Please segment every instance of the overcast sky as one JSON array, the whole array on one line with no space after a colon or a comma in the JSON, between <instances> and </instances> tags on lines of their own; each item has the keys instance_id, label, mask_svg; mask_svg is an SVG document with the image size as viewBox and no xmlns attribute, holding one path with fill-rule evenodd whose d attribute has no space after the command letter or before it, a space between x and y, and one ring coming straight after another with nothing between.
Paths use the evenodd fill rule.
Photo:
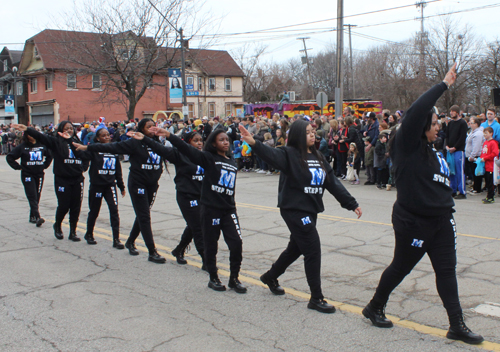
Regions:
<instances>
[{"instance_id":1,"label":"overcast sky","mask_svg":"<svg viewBox=\"0 0 500 352\"><path fill-rule=\"evenodd\" d=\"M337 0L292 0L284 1L262 0L207 0L207 4L216 15L224 15L218 32L222 34L248 32L286 26L290 26L277 33L226 36L221 37L213 49L233 50L245 44L253 45L258 42L268 46L266 60L283 61L291 57L300 57L299 49L303 49L303 42L296 39L300 37L311 37L306 42L312 56L336 42L336 32L316 33L311 32L327 31L336 27L336 21L321 21L337 17ZM386 41L403 41L420 29L420 21L413 20L421 15L413 0L350 0L344 2L345 23L359 26L353 29L352 41L354 50L363 50ZM54 15L63 11L70 11L73 3L68 0L20 0L17 6L3 6L2 11L2 20L0 24L0 47L7 46L13 49L22 49L25 40L47 27ZM430 3L424 9L425 16L457 11L468 11L451 15L456 19L472 26L475 34L489 41L500 38L500 0L443 0ZM412 5L408 7L359 16L351 16L363 13L403 6ZM440 17L433 17L425 20L426 27L437 21ZM498 6L472 11L466 10L490 5ZM402 21L398 23L380 25L384 22ZM309 22L319 22L301 26L296 25ZM362 35L368 35L375 38L368 39ZM347 35L344 43L349 44Z\"/></svg>"}]
</instances>

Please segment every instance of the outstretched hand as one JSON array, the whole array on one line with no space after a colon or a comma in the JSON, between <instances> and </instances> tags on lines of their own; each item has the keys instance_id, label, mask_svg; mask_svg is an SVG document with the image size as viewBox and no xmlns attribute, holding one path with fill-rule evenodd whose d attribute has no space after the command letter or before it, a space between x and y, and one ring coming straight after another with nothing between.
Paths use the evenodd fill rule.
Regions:
<instances>
[{"instance_id":1,"label":"outstretched hand","mask_svg":"<svg viewBox=\"0 0 500 352\"><path fill-rule=\"evenodd\" d=\"M255 140L254 139L250 133L245 127L240 124L239 127L238 125L241 135L241 139L242 139L248 144L251 146L252 146L255 144Z\"/></svg>"},{"instance_id":2,"label":"outstretched hand","mask_svg":"<svg viewBox=\"0 0 500 352\"><path fill-rule=\"evenodd\" d=\"M21 131L25 131L27 130L27 126L22 124L11 124L11 128L17 129L17 130Z\"/></svg>"},{"instance_id":3,"label":"outstretched hand","mask_svg":"<svg viewBox=\"0 0 500 352\"><path fill-rule=\"evenodd\" d=\"M77 151L86 151L88 146L84 145L77 143L74 142L72 143L74 147L75 147Z\"/></svg>"},{"instance_id":4,"label":"outstretched hand","mask_svg":"<svg viewBox=\"0 0 500 352\"><path fill-rule=\"evenodd\" d=\"M361 207L357 207L354 211L358 217L358 219L362 216L362 212Z\"/></svg>"},{"instance_id":5,"label":"outstretched hand","mask_svg":"<svg viewBox=\"0 0 500 352\"><path fill-rule=\"evenodd\" d=\"M137 132L129 131L128 133L127 131L127 136L128 136L137 140L142 140L144 138L144 134L140 133L142 132Z\"/></svg>"},{"instance_id":6,"label":"outstretched hand","mask_svg":"<svg viewBox=\"0 0 500 352\"><path fill-rule=\"evenodd\" d=\"M457 63L454 63L454 64L451 68L447 73L443 81L447 83L449 87L455 83L456 77L456 71Z\"/></svg>"},{"instance_id":7,"label":"outstretched hand","mask_svg":"<svg viewBox=\"0 0 500 352\"><path fill-rule=\"evenodd\" d=\"M154 133L158 136L163 137L169 138L170 136L170 132L168 132L168 130L158 127L152 127L148 130Z\"/></svg>"},{"instance_id":8,"label":"outstretched hand","mask_svg":"<svg viewBox=\"0 0 500 352\"><path fill-rule=\"evenodd\" d=\"M64 138L65 139L71 139L71 136L66 132L58 132L58 135Z\"/></svg>"}]
</instances>

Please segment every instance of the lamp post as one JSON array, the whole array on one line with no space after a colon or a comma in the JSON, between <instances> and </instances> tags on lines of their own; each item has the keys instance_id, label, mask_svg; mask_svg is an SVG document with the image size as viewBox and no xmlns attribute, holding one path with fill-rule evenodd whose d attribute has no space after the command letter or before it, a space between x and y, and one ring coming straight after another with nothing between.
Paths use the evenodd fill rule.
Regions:
<instances>
[{"instance_id":1,"label":"lamp post","mask_svg":"<svg viewBox=\"0 0 500 352\"><path fill-rule=\"evenodd\" d=\"M15 109L14 119L15 123L18 123L18 117L17 94L17 73L18 69L15 65L12 69L13 76L14 80L13 90L14 98L14 111Z\"/></svg>"}]
</instances>

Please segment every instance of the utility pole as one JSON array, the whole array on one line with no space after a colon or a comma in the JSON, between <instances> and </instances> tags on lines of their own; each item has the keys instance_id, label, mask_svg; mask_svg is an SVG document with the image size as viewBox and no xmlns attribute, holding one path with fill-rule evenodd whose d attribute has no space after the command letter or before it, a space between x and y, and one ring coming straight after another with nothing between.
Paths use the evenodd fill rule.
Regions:
<instances>
[{"instance_id":1,"label":"utility pole","mask_svg":"<svg viewBox=\"0 0 500 352\"><path fill-rule=\"evenodd\" d=\"M420 1L415 4L417 8L420 8L421 15L420 18L421 23L420 40L420 70L419 79L424 80L426 75L425 58L425 42L424 42L427 36L424 30L424 7L428 4L424 1Z\"/></svg>"},{"instance_id":2,"label":"utility pole","mask_svg":"<svg viewBox=\"0 0 500 352\"><path fill-rule=\"evenodd\" d=\"M352 44L351 27L357 27L357 25L347 24L343 25L347 27L348 27L349 33L349 38L350 58L350 71L352 86L352 93L353 91L351 98L354 99L355 99L356 95L355 90L355 83L353 67L353 61Z\"/></svg>"},{"instance_id":3,"label":"utility pole","mask_svg":"<svg viewBox=\"0 0 500 352\"><path fill-rule=\"evenodd\" d=\"M181 46L181 64L182 86L182 100L184 120L187 121L189 117L188 112L186 90L185 83L186 85L185 66L185 43L183 35L183 30L181 27L179 31Z\"/></svg>"},{"instance_id":4,"label":"utility pole","mask_svg":"<svg viewBox=\"0 0 500 352\"><path fill-rule=\"evenodd\" d=\"M337 0L337 60L336 75L335 102L335 115L336 119L341 118L343 111L343 76L342 67L343 45L343 0Z\"/></svg>"},{"instance_id":5,"label":"utility pole","mask_svg":"<svg viewBox=\"0 0 500 352\"><path fill-rule=\"evenodd\" d=\"M308 50L312 50L312 47L311 49L307 49L306 44L306 40L311 38L309 37L304 37L300 38L297 38L297 40L303 40L304 50L300 50L299 52L304 52L308 71L309 83L311 90L311 97L313 100L315 99L314 94L314 89L312 85L312 77L311 73L310 64L308 57Z\"/></svg>"}]
</instances>

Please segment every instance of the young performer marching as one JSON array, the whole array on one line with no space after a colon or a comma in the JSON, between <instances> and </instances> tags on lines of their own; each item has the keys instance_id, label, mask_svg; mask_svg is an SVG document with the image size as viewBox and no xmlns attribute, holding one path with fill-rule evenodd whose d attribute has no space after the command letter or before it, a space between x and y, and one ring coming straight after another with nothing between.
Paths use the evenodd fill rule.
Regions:
<instances>
[{"instance_id":1,"label":"young performer marching","mask_svg":"<svg viewBox=\"0 0 500 352\"><path fill-rule=\"evenodd\" d=\"M128 186L129 192L136 217L128 239L124 245L129 251L130 255L140 255L135 246L135 241L141 232L149 253L148 260L155 263L165 263L166 259L158 254L156 249L151 226L151 217L150 210L154 203L158 187L158 181L163 171L162 160L162 156L158 155L144 142L131 138L121 142L103 144L101 143L95 143L88 146L84 146L80 144L75 144L78 150L87 150L90 152L102 152L116 154L125 154L130 156L130 169L128 181ZM137 130L147 136L155 138L154 134L149 130L156 124L153 120L148 118L144 118L137 124Z\"/></svg>"},{"instance_id":2,"label":"young performer marching","mask_svg":"<svg viewBox=\"0 0 500 352\"><path fill-rule=\"evenodd\" d=\"M118 210L118 197L116 187L117 185L123 198L126 193L122 175L121 165L118 156L112 153L100 152L87 152L81 152L81 158L90 160L89 177L90 177L89 196L89 211L87 219L87 229L84 238L88 244L93 245L98 243L94 240L93 232L95 223L100 211L103 197L108 205L113 238L113 247L119 249L124 249L124 245L119 241L119 226L120 222ZM94 143L106 144L110 142L110 135L108 130L102 122L95 131Z\"/></svg>"},{"instance_id":3,"label":"young performer marching","mask_svg":"<svg viewBox=\"0 0 500 352\"><path fill-rule=\"evenodd\" d=\"M69 121L63 121L59 123L57 130L57 136L44 135L33 128L28 128L24 125L20 124L13 124L12 127L25 132L45 145L52 151L54 159L53 169L54 177L54 187L58 202L55 218L54 229L54 234L57 239L62 240L63 236L61 225L64 218L69 210L69 215L70 233L68 239L77 242L81 240L76 233L76 229L80 213L83 196L84 178L83 174L88 168L89 162L81 159L72 144L74 142L80 142L75 132L73 124Z\"/></svg>"},{"instance_id":4,"label":"young performer marching","mask_svg":"<svg viewBox=\"0 0 500 352\"><path fill-rule=\"evenodd\" d=\"M390 142L390 154L395 170L397 190L397 199L393 208L392 219L395 235L395 248L392 262L381 275L380 282L372 299L362 312L376 327L389 328L394 325L385 315L384 310L390 295L427 252L436 275L437 290L449 317L450 327L446 337L450 339L459 340L472 344L480 344L484 337L473 333L465 324L459 299L456 271L456 225L453 215L454 202L450 185L448 166L442 154L435 149L433 143L437 138L439 127L433 107L439 98L456 80L456 63L446 75L442 82L432 87L415 101L405 114L400 127Z\"/></svg>"},{"instance_id":5,"label":"young performer marching","mask_svg":"<svg viewBox=\"0 0 500 352\"><path fill-rule=\"evenodd\" d=\"M30 136L25 132L22 138L22 143L11 151L6 157L7 163L15 170L21 170L21 178L30 207L29 223L35 223L38 228L46 221L40 216L39 207L39 203L44 180L44 170L49 167L52 161L52 156L47 147L34 138ZM21 159L19 163L15 160Z\"/></svg>"},{"instance_id":6,"label":"young performer marching","mask_svg":"<svg viewBox=\"0 0 500 352\"><path fill-rule=\"evenodd\" d=\"M181 240L177 247L172 251L172 255L176 258L178 264L187 264L184 255L186 248L193 239L197 250L203 261L204 256L204 252L202 232L200 220L200 202L202 183L204 176L204 169L193 163L176 149L169 148L145 136L144 140L150 147L157 154L168 158L169 162L175 165L176 169L176 175L174 179L176 186L177 195L176 197L179 208L186 222L186 227L181 237ZM193 131L183 135L184 142L201 151L203 148L203 139L199 132ZM143 140L143 135L139 133L131 133L135 139ZM205 268L204 262L202 267Z\"/></svg>"},{"instance_id":7,"label":"young performer marching","mask_svg":"<svg viewBox=\"0 0 500 352\"><path fill-rule=\"evenodd\" d=\"M255 140L245 128L240 124L241 138L251 146L254 152L258 155L267 163L280 170L280 178L278 196L278 205L281 214L291 233L289 244L268 272L261 276L261 281L270 287L271 292L277 295L283 295L286 291L278 284L278 278L300 255L304 255L304 261L306 276L311 292L311 297L307 308L324 313L335 313L335 307L326 302L322 293L320 273L321 267L321 252L319 235L316 228L317 214L324 211L324 207L322 199L325 188L337 199L343 208L354 211L359 217L363 214L357 202L349 193L335 176L333 170L324 157L315 149L315 132L309 121L297 120L291 125L288 136L287 146L280 148L270 148Z\"/></svg>"},{"instance_id":8,"label":"young performer marching","mask_svg":"<svg viewBox=\"0 0 500 352\"><path fill-rule=\"evenodd\" d=\"M217 272L216 259L218 248L218 242L221 230L230 252L230 277L228 286L238 293L247 293L247 288L240 282L238 278L242 260L242 244L241 231L235 205L235 188L237 168L235 161L230 156L230 145L229 138L223 129L217 129L210 134L205 143L204 151L201 151L165 130L160 128L154 128L156 135L164 136L183 154L189 158L191 162L202 167L205 173L202 188L200 203L201 222L205 254L204 256L206 268L210 275L208 286L217 291L225 291L226 287L221 282Z\"/></svg>"}]
</instances>

